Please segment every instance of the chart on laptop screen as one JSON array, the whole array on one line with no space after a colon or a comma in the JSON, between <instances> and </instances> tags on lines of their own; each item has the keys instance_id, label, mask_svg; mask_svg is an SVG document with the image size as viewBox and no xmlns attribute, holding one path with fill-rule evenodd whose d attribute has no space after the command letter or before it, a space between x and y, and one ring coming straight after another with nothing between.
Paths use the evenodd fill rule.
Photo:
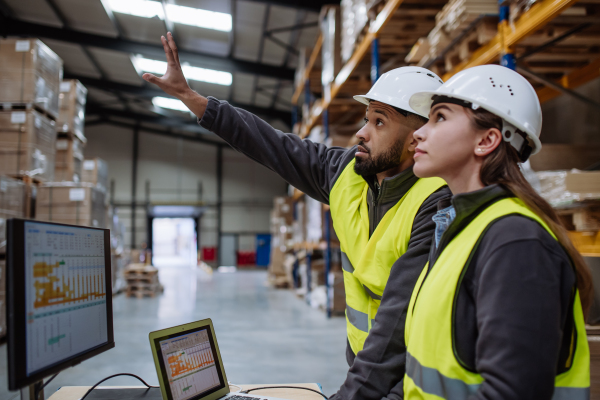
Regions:
<instances>
[{"instance_id":1,"label":"chart on laptop screen","mask_svg":"<svg viewBox=\"0 0 600 400\"><path fill-rule=\"evenodd\" d=\"M207 331L203 330L164 340L160 342L162 355L167 372L173 400L185 400L221 385Z\"/></svg>"}]
</instances>

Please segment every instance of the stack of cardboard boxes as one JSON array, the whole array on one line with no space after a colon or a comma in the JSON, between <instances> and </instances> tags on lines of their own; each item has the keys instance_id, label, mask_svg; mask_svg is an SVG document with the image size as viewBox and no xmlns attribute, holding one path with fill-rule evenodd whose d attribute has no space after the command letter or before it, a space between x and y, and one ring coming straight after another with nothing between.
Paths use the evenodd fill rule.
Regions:
<instances>
[{"instance_id":1,"label":"stack of cardboard boxes","mask_svg":"<svg viewBox=\"0 0 600 400\"><path fill-rule=\"evenodd\" d=\"M0 39L0 338L6 335L5 295L5 280L6 220L10 218L33 218L37 184L53 180L54 174L56 130L55 126L59 107L59 88L62 77L62 60L38 39Z\"/></svg>"},{"instance_id":2,"label":"stack of cardboard boxes","mask_svg":"<svg viewBox=\"0 0 600 400\"><path fill-rule=\"evenodd\" d=\"M60 112L57 124L57 130L58 134L56 146L55 181L70 181L79 182L82 174L83 152L86 141L84 134L85 111L85 107L87 96L87 90L78 80L66 80L61 83L60 90Z\"/></svg>"},{"instance_id":3,"label":"stack of cardboard boxes","mask_svg":"<svg viewBox=\"0 0 600 400\"><path fill-rule=\"evenodd\" d=\"M293 237L293 230L292 225L294 221L293 208L293 202L291 197L276 197L274 200L274 207L271 214L271 258L269 266L269 278L274 285L278 287L286 287L291 286L291 274L285 267L285 261L287 253L292 249L289 243Z\"/></svg>"}]
</instances>

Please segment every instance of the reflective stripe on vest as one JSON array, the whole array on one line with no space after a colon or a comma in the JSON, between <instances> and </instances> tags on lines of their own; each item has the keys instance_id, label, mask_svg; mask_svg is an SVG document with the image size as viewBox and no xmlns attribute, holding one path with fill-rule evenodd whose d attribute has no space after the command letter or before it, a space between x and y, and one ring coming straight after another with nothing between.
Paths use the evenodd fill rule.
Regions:
<instances>
[{"instance_id":1,"label":"reflective stripe on vest","mask_svg":"<svg viewBox=\"0 0 600 400\"><path fill-rule=\"evenodd\" d=\"M407 193L383 216L373 234L369 238L369 213L367 200L368 186L365 180L354 172L354 160L347 165L334 185L329 197L332 217L335 230L340 242L346 299L347 334L350 346L355 354L362 349L374 319L393 264L407 249L415 216L424 201L433 193L446 184L440 178L419 179Z\"/></svg>"},{"instance_id":2,"label":"reflective stripe on vest","mask_svg":"<svg viewBox=\"0 0 600 400\"><path fill-rule=\"evenodd\" d=\"M477 392L481 384L473 384L469 385L459 379L449 378L439 373L436 369L424 367L409 353L406 354L406 375L411 378L412 382L421 389L424 393L435 395L448 400L463 400ZM555 387L555 389L552 400L588 400L590 396L590 388Z\"/></svg>"},{"instance_id":3,"label":"reflective stripe on vest","mask_svg":"<svg viewBox=\"0 0 600 400\"><path fill-rule=\"evenodd\" d=\"M407 314L405 333L407 349L407 369L404 382L404 391L405 399L465 399L477 390L484 380L480 374L465 369L455 357L453 338L454 310L455 298L470 256L475 250L479 239L490 225L498 219L508 215L520 214L537 222L554 237L553 233L540 218L526 207L518 198L508 198L496 202L483 211L444 248L433 266L423 270L412 294ZM576 335L570 335L578 340L572 344L572 351L570 369L555 377L555 391L553 399L559 400L568 399L582 400L588 398L590 381L589 373L590 361L584 321L579 295L576 290L573 307Z\"/></svg>"}]
</instances>

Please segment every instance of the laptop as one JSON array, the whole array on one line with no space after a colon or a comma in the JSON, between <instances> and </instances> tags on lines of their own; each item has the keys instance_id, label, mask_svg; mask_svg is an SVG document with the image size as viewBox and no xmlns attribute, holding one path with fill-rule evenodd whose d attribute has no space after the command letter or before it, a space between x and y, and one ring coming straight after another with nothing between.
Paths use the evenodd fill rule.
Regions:
<instances>
[{"instance_id":1,"label":"laptop","mask_svg":"<svg viewBox=\"0 0 600 400\"><path fill-rule=\"evenodd\" d=\"M213 325L210 319L202 320L162 330L151 332L149 338L163 400L215 400L219 399L236 400L253 400L257 399L272 400L282 400L277 398L246 394L231 393L229 387L216 338Z\"/></svg>"}]
</instances>

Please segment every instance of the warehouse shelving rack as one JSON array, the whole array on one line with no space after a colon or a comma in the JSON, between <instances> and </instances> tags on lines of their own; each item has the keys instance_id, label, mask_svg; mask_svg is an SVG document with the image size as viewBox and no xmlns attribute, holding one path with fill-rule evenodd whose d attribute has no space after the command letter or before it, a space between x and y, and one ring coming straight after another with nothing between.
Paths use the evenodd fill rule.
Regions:
<instances>
[{"instance_id":1,"label":"warehouse shelving rack","mask_svg":"<svg viewBox=\"0 0 600 400\"><path fill-rule=\"evenodd\" d=\"M507 4L499 3L500 17L496 34L489 42L474 50L469 57L441 75L445 81L461 70L478 65L499 62L513 62L517 68L535 87L541 102L545 102L562 94L570 95L590 105L600 108L600 104L571 90L600 76L600 0L540 0L520 15L516 21L509 22ZM421 37L426 36L435 24L435 16L447 1L388 0L366 30L348 61L344 64L332 83L330 100L313 98L313 93L324 93L320 83L320 72L315 67L317 58L321 56L323 37L319 37L292 98L295 131L303 138L308 137L310 130L321 123L325 139L329 138L333 129L337 133L355 133L363 116L364 106L354 101L351 96L355 94L366 93L383 69L387 70L403 65L404 58ZM576 245L587 256L600 256L600 235L573 233ZM331 249L330 240L326 237L326 272L330 269ZM304 101L304 123L298 116L300 100ZM582 13L564 13L575 5ZM303 194L296 189L294 196L295 201L301 200ZM446 53L457 44L456 40L440 53ZM481 15L482 20L496 15ZM413 29L401 30L402 26L409 26ZM348 135L348 145L352 145L352 138ZM402 21L408 15L412 22ZM415 25L415 18L420 18Z\"/></svg>"}]
</instances>

